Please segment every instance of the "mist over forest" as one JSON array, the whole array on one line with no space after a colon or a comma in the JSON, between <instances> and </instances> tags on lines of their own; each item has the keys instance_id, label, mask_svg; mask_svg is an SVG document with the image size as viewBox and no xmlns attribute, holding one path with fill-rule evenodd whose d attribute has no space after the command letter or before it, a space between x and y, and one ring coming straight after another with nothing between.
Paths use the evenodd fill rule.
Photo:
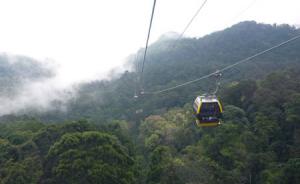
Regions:
<instances>
[{"instance_id":1,"label":"mist over forest","mask_svg":"<svg viewBox=\"0 0 300 184\"><path fill-rule=\"evenodd\" d=\"M300 182L300 51L300 41L296 40L288 44L222 73L221 86L218 95L224 107L223 124L214 128L202 128L196 126L192 110L192 103L196 96L209 92L215 88L215 79L209 78L169 92L156 95L141 95L137 100L133 97L136 91L137 64L142 62L144 47L137 51L126 63L131 69L121 73L116 72L106 79L78 83L68 88L57 88L56 72L53 67L26 56L16 56L0 53L0 184L17 183L117 183L178 184L185 183L222 184L241 183L245 184L262 183L295 184ZM300 29L287 24L273 25L258 23L254 21L245 21L223 30L198 38L185 37L177 41L177 33L171 32L163 35L149 47L144 74L144 88L147 93L171 87L203 76L260 52L300 34Z\"/></svg>"}]
</instances>

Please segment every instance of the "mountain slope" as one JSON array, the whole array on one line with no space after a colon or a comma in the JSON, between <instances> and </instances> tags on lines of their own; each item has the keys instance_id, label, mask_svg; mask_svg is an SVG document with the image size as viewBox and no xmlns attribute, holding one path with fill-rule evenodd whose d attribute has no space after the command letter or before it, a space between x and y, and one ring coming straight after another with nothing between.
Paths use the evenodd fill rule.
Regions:
<instances>
[{"instance_id":1,"label":"mountain slope","mask_svg":"<svg viewBox=\"0 0 300 184\"><path fill-rule=\"evenodd\" d=\"M188 38L181 40L177 43L173 40L154 43L149 49L148 57L145 69L146 82L147 88L151 88L153 85L162 84L164 85L173 80L182 81L193 79L223 67L262 51L288 39L300 33L300 31L287 25L273 26L250 21L240 23L224 30L206 36L202 38ZM289 64L298 62L299 56L298 47L299 49L299 42L295 42L276 50L270 53L255 59L255 63L239 65L236 69L242 70L243 74L239 73L238 75L232 76L236 79L243 78L252 78L261 77L272 70ZM237 70L224 73L226 75L230 75ZM256 70L256 75L252 75L252 70Z\"/></svg>"},{"instance_id":2,"label":"mountain slope","mask_svg":"<svg viewBox=\"0 0 300 184\"><path fill-rule=\"evenodd\" d=\"M138 129L132 128L132 122L113 120L104 125L83 121L46 124L30 119L6 123L0 123L0 182L5 183L79 183L135 183L139 184L168 183L184 184L188 183L223 184L248 184L252 183L263 184L267 183L298 184L300 180L300 113L300 78L299 67L291 69L272 73L262 80L258 81L251 80L239 82L225 88L221 93L225 106L224 117L220 126L212 128L200 128L195 125L190 103L180 108L171 108L167 112L147 117L137 125Z\"/></svg>"},{"instance_id":3,"label":"mountain slope","mask_svg":"<svg viewBox=\"0 0 300 184\"><path fill-rule=\"evenodd\" d=\"M145 65L144 82L146 92L147 91L163 89L186 81L195 79L228 65L262 51L290 38L300 33L300 30L286 25L272 25L260 24L252 22L243 22L222 31L210 34L202 38L185 38L177 42L173 39L162 39L150 46L147 61ZM75 119L82 117L95 120L123 119L132 120L152 114L164 112L168 108L176 106L182 106L186 103L192 101L196 95L210 91L215 88L215 80L209 79L160 95L147 95L140 98L136 101L133 98L135 88L136 72L126 72L118 79L110 81L96 81L82 85L78 98L72 100L69 104L69 113L63 115L62 119L65 117ZM274 71L297 65L300 63L300 41L295 41L287 45L257 58L250 62L242 64L228 71L224 72L222 81L223 87L228 83L234 81L239 81L245 79L259 79ZM142 108L144 112L136 116L135 111ZM136 54L142 56L143 49ZM142 57L137 61L141 62ZM134 64L135 61L130 61Z\"/></svg>"},{"instance_id":4,"label":"mountain slope","mask_svg":"<svg viewBox=\"0 0 300 184\"><path fill-rule=\"evenodd\" d=\"M288 25L274 25L260 24L253 21L247 21L235 25L222 31L216 32L200 38L185 38L177 41L172 37L164 37L150 46L145 65L144 80L144 87L147 92L164 89L191 80L195 79L229 65L259 52L291 38L296 35L300 34L300 30ZM41 115L41 118L48 121L85 118L101 122L105 122L114 119L121 119L134 121L152 114L160 114L173 107L181 107L185 104L193 101L196 95L212 91L215 87L215 80L211 78L159 95L148 95L142 96L138 99L133 98L136 86L136 71L124 72L121 76L110 81L95 81L88 83L83 83L79 88L78 95L67 102L67 112L62 112L53 110ZM235 81L240 81L244 79L260 79L271 72L299 65L300 61L300 42L298 40L266 54L256 58L250 62L239 65L234 68L223 73L221 89ZM132 60L128 61L135 69L136 62L141 63L143 48L137 52L138 60L136 61ZM24 77L25 79L35 75L46 74L38 68L30 67L32 71L37 72ZM135 112L142 109L144 111L137 115ZM55 104L61 104L58 100Z\"/></svg>"}]
</instances>

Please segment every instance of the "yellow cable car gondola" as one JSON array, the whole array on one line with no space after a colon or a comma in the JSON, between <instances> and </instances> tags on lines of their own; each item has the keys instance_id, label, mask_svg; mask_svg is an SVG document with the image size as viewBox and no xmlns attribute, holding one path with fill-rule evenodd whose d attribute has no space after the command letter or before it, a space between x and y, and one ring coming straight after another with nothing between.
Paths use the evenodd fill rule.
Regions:
<instances>
[{"instance_id":1,"label":"yellow cable car gondola","mask_svg":"<svg viewBox=\"0 0 300 184\"><path fill-rule=\"evenodd\" d=\"M199 96L195 99L193 107L194 112L196 119L196 124L199 126L203 127L207 127L218 126L220 123L221 125L221 120L223 109L221 104L217 97L214 95L207 95L203 96Z\"/></svg>"}]
</instances>

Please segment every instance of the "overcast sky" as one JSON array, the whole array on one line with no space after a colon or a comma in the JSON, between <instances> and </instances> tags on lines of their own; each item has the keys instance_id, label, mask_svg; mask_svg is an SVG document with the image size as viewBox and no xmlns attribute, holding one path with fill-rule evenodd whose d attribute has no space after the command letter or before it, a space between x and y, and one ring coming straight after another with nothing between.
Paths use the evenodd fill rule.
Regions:
<instances>
[{"instance_id":1,"label":"overcast sky","mask_svg":"<svg viewBox=\"0 0 300 184\"><path fill-rule=\"evenodd\" d=\"M153 0L0 0L0 52L25 55L42 60L50 60L59 65L59 76L67 82L90 79L114 67L121 65L130 54L135 53L138 48L144 47ZM253 20L266 23L277 23L300 24L300 0L208 0L207 4L188 30L186 36L200 37L213 31L222 29L243 20ZM163 33L173 31L180 33L204 0L157 0L157 7L154 19L151 42L155 41Z\"/></svg>"}]
</instances>

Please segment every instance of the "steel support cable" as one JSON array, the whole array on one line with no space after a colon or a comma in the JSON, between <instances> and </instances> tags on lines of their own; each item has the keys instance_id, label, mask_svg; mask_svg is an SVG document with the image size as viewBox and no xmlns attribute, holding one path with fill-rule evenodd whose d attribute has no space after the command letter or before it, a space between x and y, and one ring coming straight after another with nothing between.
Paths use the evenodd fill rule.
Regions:
<instances>
[{"instance_id":1,"label":"steel support cable","mask_svg":"<svg viewBox=\"0 0 300 184\"><path fill-rule=\"evenodd\" d=\"M135 87L134 98L138 98L138 95L140 86L138 85L140 85L139 82L140 78L139 80L139 72L138 74L139 68L139 61L138 63L139 59L139 54L138 52L135 56L135 66L136 64L135 69L136 69L135 76L136 74L135 79Z\"/></svg>"},{"instance_id":2,"label":"steel support cable","mask_svg":"<svg viewBox=\"0 0 300 184\"><path fill-rule=\"evenodd\" d=\"M195 19L206 4L208 0L204 0L204 1L197 10L191 19L181 33L178 37L174 42L174 43L171 48L173 49L178 41L182 38L189 27ZM242 14L250 8L256 1L257 0L254 0L245 10L238 14L239 17L240 15L241 14ZM205 78L212 76L210 75L208 76L202 76ZM199 81L198 80L196 81L190 81L191 83L195 82ZM149 94L152 92L147 92L145 93ZM182 87L180 86L182 85L178 86L178 87ZM200 80L203 78L199 79ZM170 89L171 90L174 88ZM175 88L177 88L176 86ZM158 90L157 92L159 92ZM163 90L162 92L164 92Z\"/></svg>"},{"instance_id":3,"label":"steel support cable","mask_svg":"<svg viewBox=\"0 0 300 184\"><path fill-rule=\"evenodd\" d=\"M206 4L207 0L205 0L201 5L194 15L190 21L184 29L180 35L175 41L171 48L174 49L175 46L178 41L182 38L186 31L194 20L198 15L204 6ZM245 9L236 15L233 19L236 19L234 18L238 17L243 14L254 5L257 0L253 0ZM189 84L181 84L184 86L198 81L198 78L196 81L191 81L187 83ZM209 75L205 76L202 77L207 78L211 76L212 75ZM163 92L166 92L163 90L160 92L161 91L156 91L160 93ZM151 94L151 92L146 92L147 94ZM170 88L170 90L174 89L172 88L174 87ZM180 85L177 87L181 87L181 85ZM174 88L177 88L175 85ZM152 94L155 93L155 92L152 92ZM203 80L201 79L203 78L199 79L199 80ZM213 75L216 73L211 74ZM169 91L168 89L167 91Z\"/></svg>"},{"instance_id":4,"label":"steel support cable","mask_svg":"<svg viewBox=\"0 0 300 184\"><path fill-rule=\"evenodd\" d=\"M144 67L146 59L147 52L148 48L148 43L150 35L151 28L153 19L154 13L155 8L156 0L154 2L154 3L153 7L152 12L150 23L148 34L146 45L144 52L143 62L142 63L141 75L140 82L142 86L143 84L143 78ZM187 30L198 15L203 8L207 2L209 0L204 0L204 1L197 10L191 19L185 27L184 29L179 36L175 41L172 47L173 48L176 44L184 35Z\"/></svg>"},{"instance_id":5,"label":"steel support cable","mask_svg":"<svg viewBox=\"0 0 300 184\"><path fill-rule=\"evenodd\" d=\"M251 9L253 5L258 1L256 0L251 1L253 2L249 2L251 3L247 5L249 6L245 6L247 7L245 8L237 14L231 19L233 21L241 16L250 9ZM228 27L227 25L226 27Z\"/></svg>"},{"instance_id":6,"label":"steel support cable","mask_svg":"<svg viewBox=\"0 0 300 184\"><path fill-rule=\"evenodd\" d=\"M170 51L172 51L175 47L178 41L182 39L185 33L188 29L192 23L199 14L202 9L203 9L206 4L208 0L204 0L203 2L197 10L191 19L185 27L181 33L176 39L173 44L169 47L167 48L171 48Z\"/></svg>"},{"instance_id":7,"label":"steel support cable","mask_svg":"<svg viewBox=\"0 0 300 184\"><path fill-rule=\"evenodd\" d=\"M143 59L141 72L141 76L140 81L142 86L143 84L143 77L144 67L146 59L146 58L148 47L149 40L152 26L153 19L156 5L156 0L154 0L154 3L153 4L151 16L150 23L149 27L148 32L146 43L146 46L145 47Z\"/></svg>"},{"instance_id":8,"label":"steel support cable","mask_svg":"<svg viewBox=\"0 0 300 184\"><path fill-rule=\"evenodd\" d=\"M192 18L188 23L182 32L176 40L175 43L180 39L181 39L187 30L198 15L203 8L207 2L209 0L205 0L198 9Z\"/></svg>"},{"instance_id":9,"label":"steel support cable","mask_svg":"<svg viewBox=\"0 0 300 184\"><path fill-rule=\"evenodd\" d=\"M233 64L227 66L216 71L218 72L222 72L230 69L236 66L237 65L244 63L253 59L257 57L273 50L289 43L300 38L300 33L299 35L280 43L268 49L262 51L258 53L244 59L238 61ZM147 92L144 94L154 94L152 95L158 94L176 89L180 87L182 87L199 81L210 77L216 74L216 72L215 72L208 74L196 79L186 82L183 83L172 87L157 91L151 92Z\"/></svg>"}]
</instances>

